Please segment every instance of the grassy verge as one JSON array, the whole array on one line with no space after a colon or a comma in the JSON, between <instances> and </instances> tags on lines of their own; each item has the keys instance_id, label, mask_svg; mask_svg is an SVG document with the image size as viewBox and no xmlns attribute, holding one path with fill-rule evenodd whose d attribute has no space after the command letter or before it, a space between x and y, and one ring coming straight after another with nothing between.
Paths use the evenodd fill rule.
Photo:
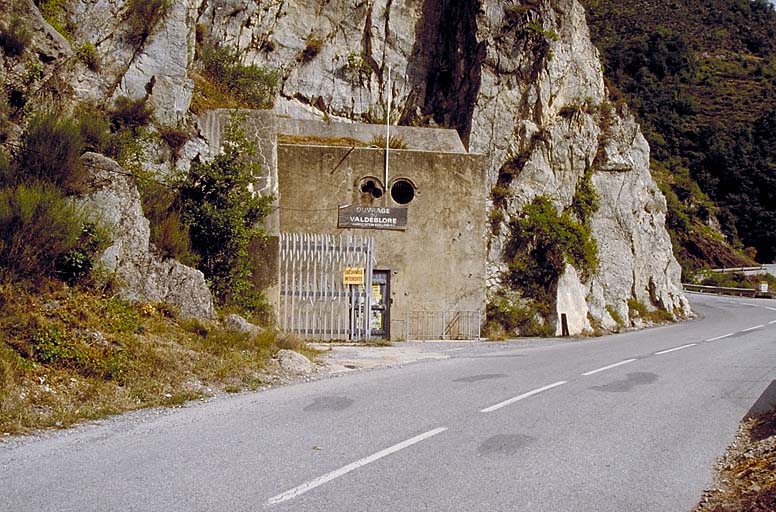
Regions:
<instances>
[{"instance_id":1,"label":"grassy verge","mask_svg":"<svg viewBox=\"0 0 776 512\"><path fill-rule=\"evenodd\" d=\"M162 304L127 302L105 293L49 282L43 290L18 284L0 284L0 434L19 434L40 428L69 426L81 421L148 407L178 405L186 401L222 391L233 392L260 387L266 380L269 359L281 348L293 349L312 357L317 353L296 340L280 338L269 330L256 335L226 331L219 323L180 319L170 308Z\"/></svg>"}]
</instances>

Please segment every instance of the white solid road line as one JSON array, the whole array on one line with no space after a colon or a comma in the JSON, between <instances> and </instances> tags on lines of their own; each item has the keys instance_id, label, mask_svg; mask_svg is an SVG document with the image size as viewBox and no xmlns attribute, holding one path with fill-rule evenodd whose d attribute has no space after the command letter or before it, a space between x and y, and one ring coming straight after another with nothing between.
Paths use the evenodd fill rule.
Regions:
<instances>
[{"instance_id":1,"label":"white solid road line","mask_svg":"<svg viewBox=\"0 0 776 512\"><path fill-rule=\"evenodd\" d=\"M723 339L729 337L733 336L736 333L728 333L728 334L705 340L707 342L711 342Z\"/></svg>"},{"instance_id":2,"label":"white solid road line","mask_svg":"<svg viewBox=\"0 0 776 512\"><path fill-rule=\"evenodd\" d=\"M496 404L487 408L481 410L480 413L489 413L506 406L516 402L535 395L554 388L562 385L567 383L567 381L560 381L534 390L533 390L515 397Z\"/></svg>"},{"instance_id":3,"label":"white solid road line","mask_svg":"<svg viewBox=\"0 0 776 512\"><path fill-rule=\"evenodd\" d=\"M275 505L295 498L330 481L342 476L370 463L374 462L389 455L427 439L432 437L447 430L444 426L422 434L392 446L327 474L296 487L269 499L266 505Z\"/></svg>"},{"instance_id":4,"label":"white solid road line","mask_svg":"<svg viewBox=\"0 0 776 512\"><path fill-rule=\"evenodd\" d=\"M636 361L638 359L629 359L620 362L590 371L582 374L584 376L588 376L614 368L623 365Z\"/></svg>"},{"instance_id":5,"label":"white solid road line","mask_svg":"<svg viewBox=\"0 0 776 512\"><path fill-rule=\"evenodd\" d=\"M776 320L772 320L774 321L769 322L769 326L770 325L776 324Z\"/></svg>"},{"instance_id":6,"label":"white solid road line","mask_svg":"<svg viewBox=\"0 0 776 512\"><path fill-rule=\"evenodd\" d=\"M759 325L742 330L741 332L748 332L759 329L765 326L763 325L765 324L761 324Z\"/></svg>"},{"instance_id":7,"label":"white solid road line","mask_svg":"<svg viewBox=\"0 0 776 512\"><path fill-rule=\"evenodd\" d=\"M660 355L669 353L685 349L697 345L696 343L691 343L693 344L689 344L682 346L666 350L660 351L655 353L655 355Z\"/></svg>"}]
</instances>

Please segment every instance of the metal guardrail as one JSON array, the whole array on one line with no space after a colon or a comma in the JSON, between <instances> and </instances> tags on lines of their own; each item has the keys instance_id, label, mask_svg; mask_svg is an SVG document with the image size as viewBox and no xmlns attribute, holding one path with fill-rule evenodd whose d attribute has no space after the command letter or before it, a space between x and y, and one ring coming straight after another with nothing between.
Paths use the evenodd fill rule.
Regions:
<instances>
[{"instance_id":1,"label":"metal guardrail","mask_svg":"<svg viewBox=\"0 0 776 512\"><path fill-rule=\"evenodd\" d=\"M757 289L744 288L722 287L699 285L683 283L683 286L686 291L693 292L714 294L723 295L731 295L747 297L756 297L759 293Z\"/></svg>"},{"instance_id":2,"label":"metal guardrail","mask_svg":"<svg viewBox=\"0 0 776 512\"><path fill-rule=\"evenodd\" d=\"M757 266L753 267L734 267L726 268L710 269L709 271L713 273L724 273L747 272L762 272L764 273L768 271L765 266Z\"/></svg>"}]
</instances>

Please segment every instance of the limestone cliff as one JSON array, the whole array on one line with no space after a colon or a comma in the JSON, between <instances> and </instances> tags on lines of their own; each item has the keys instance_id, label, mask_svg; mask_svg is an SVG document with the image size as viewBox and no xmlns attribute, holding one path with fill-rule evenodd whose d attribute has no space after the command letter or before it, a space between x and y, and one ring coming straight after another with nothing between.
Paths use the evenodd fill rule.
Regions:
<instances>
[{"instance_id":1,"label":"limestone cliff","mask_svg":"<svg viewBox=\"0 0 776 512\"><path fill-rule=\"evenodd\" d=\"M626 107L614 108L608 103L598 53L591 44L583 10L577 0L525 0L507 3L490 0L267 0L185 0L173 2L171 11L145 41L129 45L123 22L124 0L72 0L67 14L74 20L75 40L93 42L104 67L97 73L78 63L65 72L77 98L108 98L120 95L150 98L160 121L170 124L186 118L193 88L190 72L194 64L195 32L213 42L241 48L244 62L280 69L281 85L275 111L295 117L328 117L373 122L390 119L401 124L421 126L441 125L456 128L470 151L488 156L488 186L506 190L502 201L490 206L501 211L501 228L536 197L547 196L559 211L570 207L581 179L590 179L601 203L589 221L598 249L600 265L584 283L571 265L557 283L557 313L567 313L572 333L590 329L592 323L614 329L618 318L628 318L630 300L683 317L692 313L680 286L680 271L664 226L666 205L649 172L649 147ZM499 288L507 233L496 224L489 240L489 288ZM386 113L389 86L393 96L393 111ZM197 142L187 154L194 155Z\"/></svg>"}]
</instances>

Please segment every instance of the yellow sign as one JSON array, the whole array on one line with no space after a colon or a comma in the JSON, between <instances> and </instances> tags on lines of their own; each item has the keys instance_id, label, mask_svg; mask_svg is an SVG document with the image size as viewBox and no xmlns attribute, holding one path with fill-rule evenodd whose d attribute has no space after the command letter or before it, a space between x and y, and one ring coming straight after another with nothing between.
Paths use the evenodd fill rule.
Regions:
<instances>
[{"instance_id":1,"label":"yellow sign","mask_svg":"<svg viewBox=\"0 0 776 512\"><path fill-rule=\"evenodd\" d=\"M365 282L365 269L362 267L346 267L343 271L343 285L363 285Z\"/></svg>"}]
</instances>

